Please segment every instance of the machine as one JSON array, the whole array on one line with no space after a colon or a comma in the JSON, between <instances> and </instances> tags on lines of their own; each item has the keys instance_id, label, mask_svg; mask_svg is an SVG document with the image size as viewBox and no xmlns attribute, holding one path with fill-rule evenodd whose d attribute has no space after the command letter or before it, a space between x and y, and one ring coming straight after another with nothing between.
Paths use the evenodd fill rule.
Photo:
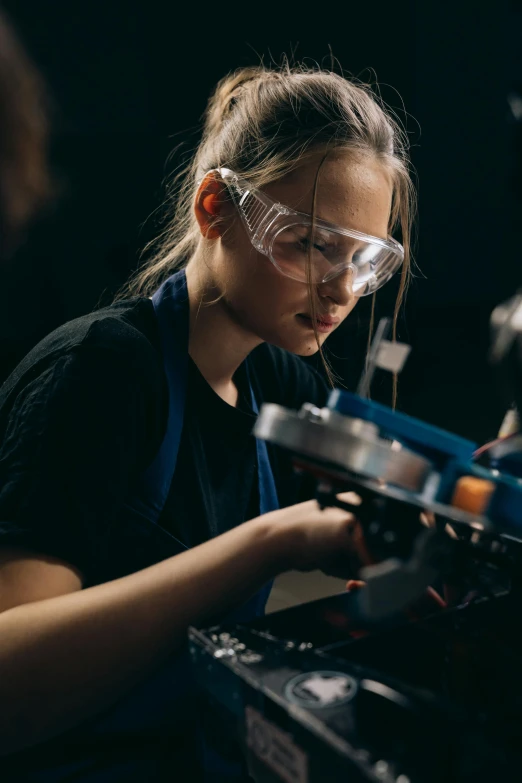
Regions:
<instances>
[{"instance_id":1,"label":"machine","mask_svg":"<svg viewBox=\"0 0 522 783\"><path fill-rule=\"evenodd\" d=\"M357 394L334 390L324 410L307 404L298 412L266 404L257 421L255 435L292 453L295 469L315 476L319 504L345 507L356 514L364 534L366 557L357 576L366 584L360 589L271 614L248 625L222 626L190 630L190 646L195 673L205 693L230 719L245 750L253 780L295 783L371 781L383 783L449 783L453 781L510 781L522 778L522 515L522 436L517 435L516 409L522 410L522 293L493 312L491 360L510 409L510 429L485 448L369 400L366 395L375 365L397 370L397 349L384 338L386 324L382 324L373 343L369 366ZM443 598L426 610L426 594L435 588ZM338 498L344 491L354 491L361 500L355 504Z\"/></svg>"}]
</instances>

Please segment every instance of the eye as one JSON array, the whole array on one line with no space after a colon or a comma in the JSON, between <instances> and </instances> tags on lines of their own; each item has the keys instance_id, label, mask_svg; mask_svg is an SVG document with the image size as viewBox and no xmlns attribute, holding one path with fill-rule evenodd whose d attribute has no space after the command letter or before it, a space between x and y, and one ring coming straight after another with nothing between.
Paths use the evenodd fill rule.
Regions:
<instances>
[{"instance_id":1,"label":"eye","mask_svg":"<svg viewBox=\"0 0 522 783\"><path fill-rule=\"evenodd\" d=\"M307 237L302 237L297 239L297 243L300 249L306 252L310 249L310 239ZM315 242L312 247L322 253L327 249L327 245L319 243L320 242Z\"/></svg>"},{"instance_id":2,"label":"eye","mask_svg":"<svg viewBox=\"0 0 522 783\"><path fill-rule=\"evenodd\" d=\"M323 232L315 230L313 234L306 230L302 232L298 230L293 232L294 236L294 242L302 249L308 250L311 245L318 251L323 252L332 246L331 237Z\"/></svg>"}]
</instances>

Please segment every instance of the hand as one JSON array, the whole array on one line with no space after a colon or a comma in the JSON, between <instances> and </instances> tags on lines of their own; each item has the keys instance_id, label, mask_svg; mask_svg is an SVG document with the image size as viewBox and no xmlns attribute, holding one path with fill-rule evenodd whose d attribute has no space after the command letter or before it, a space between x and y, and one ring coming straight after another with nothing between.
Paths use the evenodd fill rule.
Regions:
<instances>
[{"instance_id":1,"label":"hand","mask_svg":"<svg viewBox=\"0 0 522 783\"><path fill-rule=\"evenodd\" d=\"M352 513L332 506L322 510L316 501L312 500L266 514L263 518L273 526L274 533L278 536L278 546L282 560L282 570L294 569L306 571L318 568L331 575L349 577L354 571L354 560L359 560L358 553L360 527ZM354 503L354 493L344 493L337 496L346 502Z\"/></svg>"}]
</instances>

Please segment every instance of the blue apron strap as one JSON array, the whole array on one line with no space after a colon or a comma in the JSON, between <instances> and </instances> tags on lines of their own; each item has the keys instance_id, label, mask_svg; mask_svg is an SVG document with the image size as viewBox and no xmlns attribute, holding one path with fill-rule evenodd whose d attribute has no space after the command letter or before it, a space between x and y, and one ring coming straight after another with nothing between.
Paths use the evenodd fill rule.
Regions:
<instances>
[{"instance_id":1,"label":"blue apron strap","mask_svg":"<svg viewBox=\"0 0 522 783\"><path fill-rule=\"evenodd\" d=\"M256 438L256 444L260 509L260 514L268 513L279 508L279 504L276 487L269 459L266 442ZM250 387L251 401L253 412L258 416L259 410L252 385L247 358L246 365L248 382Z\"/></svg>"},{"instance_id":2,"label":"blue apron strap","mask_svg":"<svg viewBox=\"0 0 522 783\"><path fill-rule=\"evenodd\" d=\"M260 511L260 515L279 509L279 504L276 486L269 459L266 442L256 438L256 446ZM260 616L264 614L266 605L272 586L272 581L263 587L241 610L241 616L237 617L237 622L241 622L243 616ZM246 366L251 396L251 402L254 413L258 415L259 411L250 376L247 359Z\"/></svg>"},{"instance_id":3,"label":"blue apron strap","mask_svg":"<svg viewBox=\"0 0 522 783\"><path fill-rule=\"evenodd\" d=\"M256 438L257 463L258 469L259 496L260 500L260 514L264 514L279 509L279 504L275 482L269 460L266 443ZM259 412L255 410L256 415Z\"/></svg>"},{"instance_id":4,"label":"blue apron strap","mask_svg":"<svg viewBox=\"0 0 522 783\"><path fill-rule=\"evenodd\" d=\"M161 513L167 499L177 460L183 426L187 384L190 311L187 285L185 271L181 270L166 281L153 296L152 300L159 327L162 351L169 392L169 406L167 428L168 435L164 439L156 458L155 464L150 467L150 472L161 478L155 482L157 494L156 503Z\"/></svg>"},{"instance_id":5,"label":"blue apron strap","mask_svg":"<svg viewBox=\"0 0 522 783\"><path fill-rule=\"evenodd\" d=\"M189 326L190 318L188 290L185 271L181 270L165 281L152 298L159 331L161 348L168 389L168 415L166 431L160 448L154 459L142 476L135 491L128 501L128 506L156 528L168 496L176 465L182 433L185 407L188 367ZM256 438L256 448L260 514L267 513L279 507L276 487L265 442ZM263 614L271 587L270 583L263 588L241 608L237 621L250 619ZM245 364L253 411L258 414L259 410L253 389L247 359ZM185 545L169 533L157 530L179 545L180 549L186 549Z\"/></svg>"},{"instance_id":6,"label":"blue apron strap","mask_svg":"<svg viewBox=\"0 0 522 783\"><path fill-rule=\"evenodd\" d=\"M181 270L165 281L152 297L152 301L158 325L162 355L168 390L168 415L166 431L161 445L155 457L141 477L137 487L128 504L150 522L157 524L167 499L176 465L183 427L188 371L189 311L189 299L185 271Z\"/></svg>"},{"instance_id":7,"label":"blue apron strap","mask_svg":"<svg viewBox=\"0 0 522 783\"><path fill-rule=\"evenodd\" d=\"M165 281L152 298L159 331L161 348L168 389L168 415L166 431L161 445L153 461L143 474L130 502L133 508L150 522L157 523L167 500L177 461L183 426L187 383L188 365L189 322L190 318L188 292L185 271L181 270ZM276 487L265 442L256 439L260 515L279 508ZM257 415L259 410L250 378L247 359L246 366L253 411Z\"/></svg>"}]
</instances>

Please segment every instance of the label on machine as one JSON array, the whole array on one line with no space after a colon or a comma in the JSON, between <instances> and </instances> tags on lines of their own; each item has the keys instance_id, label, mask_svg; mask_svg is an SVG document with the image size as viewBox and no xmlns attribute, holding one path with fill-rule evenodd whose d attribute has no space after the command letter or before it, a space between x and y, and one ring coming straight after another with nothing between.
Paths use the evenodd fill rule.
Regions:
<instances>
[{"instance_id":1,"label":"label on machine","mask_svg":"<svg viewBox=\"0 0 522 783\"><path fill-rule=\"evenodd\" d=\"M245 709L247 745L258 758L271 769L286 783L308 783L308 759L306 754L293 740L291 735L283 731L248 704Z\"/></svg>"}]
</instances>

